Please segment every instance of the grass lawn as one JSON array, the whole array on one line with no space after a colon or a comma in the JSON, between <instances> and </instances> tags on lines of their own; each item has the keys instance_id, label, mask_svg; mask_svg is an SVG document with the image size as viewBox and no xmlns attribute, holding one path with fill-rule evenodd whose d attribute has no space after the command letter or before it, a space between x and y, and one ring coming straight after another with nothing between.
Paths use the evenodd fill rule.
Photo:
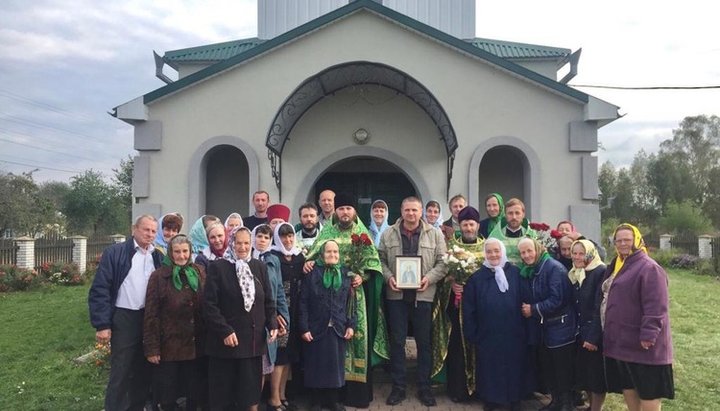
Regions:
<instances>
[{"instance_id":1,"label":"grass lawn","mask_svg":"<svg viewBox=\"0 0 720 411\"><path fill-rule=\"evenodd\" d=\"M94 331L89 324L87 312L87 287L56 287L45 290L21 293L0 294L0 410L101 410L107 373L93 364L75 365L71 360L93 348ZM714 301L720 293L720 282L714 278L695 275L687 271L671 270L671 316L675 353L675 373L676 397L675 401L665 401L663 408L667 410L720 410L720 356L718 352L720 345L720 311ZM620 395L608 395L605 410L621 410L625 408Z\"/></svg>"}]
</instances>

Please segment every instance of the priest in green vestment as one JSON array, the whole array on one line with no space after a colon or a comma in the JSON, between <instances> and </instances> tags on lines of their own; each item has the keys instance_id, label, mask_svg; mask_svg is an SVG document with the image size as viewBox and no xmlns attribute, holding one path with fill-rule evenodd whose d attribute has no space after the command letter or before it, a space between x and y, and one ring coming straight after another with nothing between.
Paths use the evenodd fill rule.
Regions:
<instances>
[{"instance_id":1,"label":"priest in green vestment","mask_svg":"<svg viewBox=\"0 0 720 411\"><path fill-rule=\"evenodd\" d=\"M522 263L517 245L523 237L537 238L537 233L533 229L529 227L529 223L525 216L525 206L523 202L516 198L511 198L505 205L505 216L502 220L490 233L489 237L498 239L504 243L506 250L508 261L515 265Z\"/></svg>"},{"instance_id":2,"label":"priest in green vestment","mask_svg":"<svg viewBox=\"0 0 720 411\"><path fill-rule=\"evenodd\" d=\"M368 230L357 216L353 198L346 194L340 193L335 198L335 213L330 224L325 224L308 254L306 267L311 266L319 255L321 246L327 239L332 239L338 243L341 256L348 267L356 266L356 272L348 274L354 277L353 281L357 323L354 337L347 345L345 368L346 389L345 396L345 404L357 408L368 408L373 396L371 374L372 367L389 358L388 338L386 324L382 308L382 293L384 281L382 274L382 267L374 244L362 246L360 250L353 250L352 236L370 235ZM359 263L350 261L352 254L362 254Z\"/></svg>"}]
</instances>

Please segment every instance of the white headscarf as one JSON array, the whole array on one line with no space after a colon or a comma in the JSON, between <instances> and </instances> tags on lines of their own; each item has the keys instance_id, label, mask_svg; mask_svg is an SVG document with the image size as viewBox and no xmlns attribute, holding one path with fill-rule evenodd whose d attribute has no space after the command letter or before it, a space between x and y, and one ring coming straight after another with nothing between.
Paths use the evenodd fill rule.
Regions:
<instances>
[{"instance_id":1,"label":"white headscarf","mask_svg":"<svg viewBox=\"0 0 720 411\"><path fill-rule=\"evenodd\" d=\"M239 259L236 255L234 249L235 238L238 231L243 230L250 232L246 227L237 227L231 231L229 240L228 241L228 246L222 258L235 265L236 273L243 297L244 307L246 312L250 312L254 303L255 295L255 290L254 277L247 263L252 258L250 253L245 259Z\"/></svg>"},{"instance_id":2,"label":"white headscarf","mask_svg":"<svg viewBox=\"0 0 720 411\"><path fill-rule=\"evenodd\" d=\"M257 226L252 230L251 235L252 258L261 259L261 255L272 250L272 242L267 249L261 251L257 249L256 244L256 239L257 231L258 227L265 225L270 226L264 223Z\"/></svg>"},{"instance_id":3,"label":"white headscarf","mask_svg":"<svg viewBox=\"0 0 720 411\"><path fill-rule=\"evenodd\" d=\"M503 242L495 238L488 238L483 245L484 249L484 253L487 257L487 248L489 244L496 243L500 245L501 255L501 259L499 265L495 266L491 264L487 258L483 261L483 265L493 270L495 275L495 280L497 284L500 291L504 293L509 289L509 285L506 276L504 272L504 265L508 262L505 245L504 246Z\"/></svg>"},{"instance_id":4,"label":"white headscarf","mask_svg":"<svg viewBox=\"0 0 720 411\"><path fill-rule=\"evenodd\" d=\"M276 225L273 236L274 240L274 244L272 245L271 249L279 252L286 256L292 256L300 254L302 250L294 244L290 249L286 249L282 242L279 232L282 226L289 226L292 232L295 233L294 228L290 223L284 222Z\"/></svg>"},{"instance_id":5,"label":"white headscarf","mask_svg":"<svg viewBox=\"0 0 720 411\"><path fill-rule=\"evenodd\" d=\"M241 215L239 213L233 212L226 218L224 224L223 224L226 229L228 229L228 223L231 218L238 218L240 221L240 226L244 226L244 222Z\"/></svg>"}]
</instances>

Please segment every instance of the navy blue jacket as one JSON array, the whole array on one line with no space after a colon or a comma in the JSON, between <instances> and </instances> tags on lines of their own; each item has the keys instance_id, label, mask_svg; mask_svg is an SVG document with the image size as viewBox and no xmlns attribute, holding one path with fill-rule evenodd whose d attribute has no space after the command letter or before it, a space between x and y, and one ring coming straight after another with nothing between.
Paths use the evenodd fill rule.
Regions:
<instances>
[{"instance_id":1,"label":"navy blue jacket","mask_svg":"<svg viewBox=\"0 0 720 411\"><path fill-rule=\"evenodd\" d=\"M88 295L88 301L91 325L99 331L112 328L112 319L115 307L118 291L130 270L133 256L136 252L132 235L125 242L111 245L104 250ZM152 256L155 269L160 267L162 255L159 250L153 249Z\"/></svg>"},{"instance_id":2,"label":"navy blue jacket","mask_svg":"<svg viewBox=\"0 0 720 411\"><path fill-rule=\"evenodd\" d=\"M600 301L602 297L601 287L606 269L606 265L601 265L586 273L586 277L581 286L577 284L573 285L574 293L575 306L578 317L580 336L581 342L588 342L596 346L602 346L602 330L600 320Z\"/></svg>"},{"instance_id":3,"label":"navy blue jacket","mask_svg":"<svg viewBox=\"0 0 720 411\"><path fill-rule=\"evenodd\" d=\"M347 269L342 269L342 285L337 291L323 287L323 281L324 267L316 266L303 281L300 294L299 314L298 319L300 336L309 331L316 341L332 328L339 337L343 338L347 328L355 328L355 306L348 312L348 300L350 296L350 279L347 275ZM332 327L327 326L332 322Z\"/></svg>"},{"instance_id":4,"label":"navy blue jacket","mask_svg":"<svg viewBox=\"0 0 720 411\"><path fill-rule=\"evenodd\" d=\"M562 264L552 258L548 258L541 264L536 267L534 274L530 281L531 293L530 301L532 316L538 321L535 325L540 327L543 343L549 348L554 348L573 343L578 333L573 294L573 288L565 269Z\"/></svg>"}]
</instances>

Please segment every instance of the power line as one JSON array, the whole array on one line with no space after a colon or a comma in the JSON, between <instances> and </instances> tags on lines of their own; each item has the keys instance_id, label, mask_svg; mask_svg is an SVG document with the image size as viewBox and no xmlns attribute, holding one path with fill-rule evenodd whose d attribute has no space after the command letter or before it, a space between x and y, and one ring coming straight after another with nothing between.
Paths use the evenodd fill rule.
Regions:
<instances>
[{"instance_id":1,"label":"power line","mask_svg":"<svg viewBox=\"0 0 720 411\"><path fill-rule=\"evenodd\" d=\"M71 111L58 107L52 105L38 100L31 99L27 97L13 93L7 90L0 89L0 95L13 100L22 102L26 104L41 108L60 114L70 117L78 118L88 120L92 119L88 116L80 113L75 113Z\"/></svg>"},{"instance_id":2,"label":"power line","mask_svg":"<svg viewBox=\"0 0 720 411\"><path fill-rule=\"evenodd\" d=\"M42 169L57 171L61 172L65 172L73 174L77 174L79 172L78 171L62 169L50 167L42 166L34 164L30 164L5 160L0 159L0 162L18 165L37 168Z\"/></svg>"},{"instance_id":3,"label":"power line","mask_svg":"<svg viewBox=\"0 0 720 411\"><path fill-rule=\"evenodd\" d=\"M610 89L625 90L690 90L713 89L720 89L720 85L698 86L639 86L635 87L631 86L620 86L598 85L584 85L572 84L571 87L592 88Z\"/></svg>"},{"instance_id":4,"label":"power line","mask_svg":"<svg viewBox=\"0 0 720 411\"><path fill-rule=\"evenodd\" d=\"M34 146L29 144L14 141L0 137L0 141L4 141L10 143L27 147L52 153L59 154L66 156L74 157L80 159L90 161L96 161L96 159L92 159L67 153L46 148Z\"/></svg>"},{"instance_id":5,"label":"power line","mask_svg":"<svg viewBox=\"0 0 720 411\"><path fill-rule=\"evenodd\" d=\"M9 113L0 112L0 114L4 115L5 117L0 118L2 120L30 126L38 127L52 130L59 131L73 135L84 137L94 143L98 143L97 138L81 133L59 127L46 124L31 120L25 119L8 114Z\"/></svg>"},{"instance_id":6,"label":"power line","mask_svg":"<svg viewBox=\"0 0 720 411\"><path fill-rule=\"evenodd\" d=\"M34 159L30 159L18 156L12 155L0 154L0 156L3 156L11 158L13 160L27 161L34 162L38 162L42 163L47 164L47 162ZM83 171L81 170L72 169L74 170L71 170L77 173L81 173ZM0 159L0 161L6 161L1 159ZM70 171L69 168L68 171Z\"/></svg>"}]
</instances>

